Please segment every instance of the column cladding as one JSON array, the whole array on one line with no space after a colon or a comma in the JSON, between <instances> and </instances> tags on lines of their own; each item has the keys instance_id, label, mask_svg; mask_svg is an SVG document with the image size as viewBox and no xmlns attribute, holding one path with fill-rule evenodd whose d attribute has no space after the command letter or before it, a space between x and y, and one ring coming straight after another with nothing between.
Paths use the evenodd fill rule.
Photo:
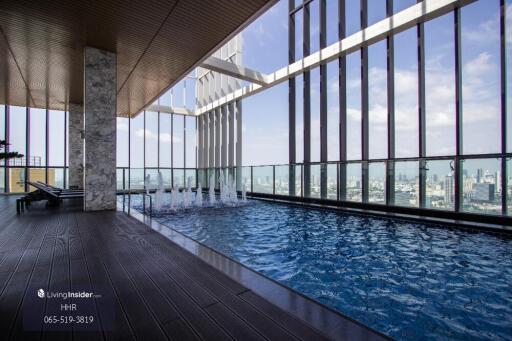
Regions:
<instances>
[{"instance_id":1,"label":"column cladding","mask_svg":"<svg viewBox=\"0 0 512 341\"><path fill-rule=\"evenodd\" d=\"M85 128L84 155L84 190L85 194L84 207L85 211L108 210L116 210L116 204L116 81L116 54L86 46L84 62L84 124Z\"/></svg>"},{"instance_id":2,"label":"column cladding","mask_svg":"<svg viewBox=\"0 0 512 341\"><path fill-rule=\"evenodd\" d=\"M84 128L84 115L83 106L79 104L69 104L69 125L68 129L69 133L69 187L83 189L84 183L84 142L82 136Z\"/></svg>"}]
</instances>

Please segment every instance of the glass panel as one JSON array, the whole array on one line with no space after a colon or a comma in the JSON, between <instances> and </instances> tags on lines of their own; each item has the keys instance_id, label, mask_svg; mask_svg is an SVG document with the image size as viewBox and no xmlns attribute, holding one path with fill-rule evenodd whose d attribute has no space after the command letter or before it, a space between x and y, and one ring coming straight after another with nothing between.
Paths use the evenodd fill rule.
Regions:
<instances>
[{"instance_id":1,"label":"glass panel","mask_svg":"<svg viewBox=\"0 0 512 341\"><path fill-rule=\"evenodd\" d=\"M5 105L0 105L0 140L4 140L5 138ZM4 165L5 160L0 160L0 165ZM1 149L1 151L6 151L3 149Z\"/></svg>"},{"instance_id":2,"label":"glass panel","mask_svg":"<svg viewBox=\"0 0 512 341\"><path fill-rule=\"evenodd\" d=\"M405 206L418 207L419 203L419 166L418 161L408 161L404 162L395 162L395 191L394 195L395 199L395 204L398 206Z\"/></svg>"},{"instance_id":3,"label":"glass panel","mask_svg":"<svg viewBox=\"0 0 512 341\"><path fill-rule=\"evenodd\" d=\"M369 165L369 193L368 200L370 203L385 204L386 200L386 162L370 162Z\"/></svg>"},{"instance_id":4,"label":"glass panel","mask_svg":"<svg viewBox=\"0 0 512 341\"><path fill-rule=\"evenodd\" d=\"M0 193L5 193L5 169L6 168L2 167L0 169Z\"/></svg>"},{"instance_id":5,"label":"glass panel","mask_svg":"<svg viewBox=\"0 0 512 341\"><path fill-rule=\"evenodd\" d=\"M327 130L328 138L327 136L328 144L327 142L328 161L339 161L340 158L339 153L339 107L340 106L339 99L339 64L338 59L327 64L327 103L328 117Z\"/></svg>"},{"instance_id":6,"label":"glass panel","mask_svg":"<svg viewBox=\"0 0 512 341\"><path fill-rule=\"evenodd\" d=\"M134 168L130 170L130 189L143 189L144 187L144 169L138 168Z\"/></svg>"},{"instance_id":7,"label":"glass panel","mask_svg":"<svg viewBox=\"0 0 512 341\"><path fill-rule=\"evenodd\" d=\"M64 181L63 180L63 173L62 169L58 168L48 168L47 173L48 179L47 184L53 186L63 188Z\"/></svg>"},{"instance_id":8,"label":"glass panel","mask_svg":"<svg viewBox=\"0 0 512 341\"><path fill-rule=\"evenodd\" d=\"M128 167L128 153L129 133L128 118L121 117L117 117L117 138L116 143L117 167Z\"/></svg>"},{"instance_id":9,"label":"glass panel","mask_svg":"<svg viewBox=\"0 0 512 341\"><path fill-rule=\"evenodd\" d=\"M281 165L283 166L276 166L275 169L275 190L276 194L285 195L289 195L289 180L290 166L286 165Z\"/></svg>"},{"instance_id":10,"label":"glass panel","mask_svg":"<svg viewBox=\"0 0 512 341\"><path fill-rule=\"evenodd\" d=\"M177 188L184 188L185 186L185 174L184 169L174 168L173 171L173 186ZM216 179L218 178L217 176Z\"/></svg>"},{"instance_id":11,"label":"glass panel","mask_svg":"<svg viewBox=\"0 0 512 341\"><path fill-rule=\"evenodd\" d=\"M144 167L144 111L135 117L131 119L130 136L130 167L135 168L140 168ZM135 176L132 173L131 176ZM143 175L142 178L143 181Z\"/></svg>"},{"instance_id":12,"label":"glass panel","mask_svg":"<svg viewBox=\"0 0 512 341\"><path fill-rule=\"evenodd\" d=\"M186 169L188 170L185 170L186 183L187 187L190 186L193 188L197 187L196 186L196 174L195 170L191 169Z\"/></svg>"},{"instance_id":13,"label":"glass panel","mask_svg":"<svg viewBox=\"0 0 512 341\"><path fill-rule=\"evenodd\" d=\"M338 1L334 1L326 1L326 12L327 16L326 29L326 40L327 46L331 45L339 40L338 17L339 19L338 12L339 14L338 7ZM284 2L286 1L281 1Z\"/></svg>"},{"instance_id":14,"label":"glass panel","mask_svg":"<svg viewBox=\"0 0 512 341\"><path fill-rule=\"evenodd\" d=\"M64 150L65 146L65 112L63 111L49 110L49 130L48 134L49 142L49 156L48 165L53 166L64 166L65 158Z\"/></svg>"},{"instance_id":15,"label":"glass panel","mask_svg":"<svg viewBox=\"0 0 512 341\"><path fill-rule=\"evenodd\" d=\"M321 187L321 172L320 165L311 165L310 168L310 184L311 188L310 193L310 197L315 198L320 198L321 190L320 185Z\"/></svg>"},{"instance_id":16,"label":"glass panel","mask_svg":"<svg viewBox=\"0 0 512 341\"><path fill-rule=\"evenodd\" d=\"M284 82L262 92L249 97L243 100L243 126L250 128L243 131L243 165L256 165L281 164L289 162L288 145L288 131L289 127L288 102L288 83Z\"/></svg>"},{"instance_id":17,"label":"glass panel","mask_svg":"<svg viewBox=\"0 0 512 341\"><path fill-rule=\"evenodd\" d=\"M29 166L35 166L40 167L46 165L46 110L42 109L36 109L30 108L30 155Z\"/></svg>"},{"instance_id":18,"label":"glass panel","mask_svg":"<svg viewBox=\"0 0 512 341\"><path fill-rule=\"evenodd\" d=\"M455 50L453 25L454 15L451 13L425 23L425 77L426 85L425 94L426 106L425 110L426 120L426 155L455 155L455 149L455 63L454 50Z\"/></svg>"},{"instance_id":19,"label":"glass panel","mask_svg":"<svg viewBox=\"0 0 512 341\"><path fill-rule=\"evenodd\" d=\"M345 17L344 19L346 27L346 35L348 36L360 30L360 1L345 1Z\"/></svg>"},{"instance_id":20,"label":"glass panel","mask_svg":"<svg viewBox=\"0 0 512 341\"><path fill-rule=\"evenodd\" d=\"M29 178L31 182L41 182L46 183L46 169L44 168L31 168L28 170L29 174ZM29 192L36 190L36 188L31 186L29 186Z\"/></svg>"},{"instance_id":21,"label":"glass panel","mask_svg":"<svg viewBox=\"0 0 512 341\"><path fill-rule=\"evenodd\" d=\"M425 207L428 208L450 210L454 209L455 192L454 191L455 186L454 175L454 160L431 160L426 162L426 196Z\"/></svg>"},{"instance_id":22,"label":"glass panel","mask_svg":"<svg viewBox=\"0 0 512 341\"><path fill-rule=\"evenodd\" d=\"M512 215L512 159L507 159L507 187L507 207L508 215ZM0 183L1 185L1 181L0 179Z\"/></svg>"},{"instance_id":23,"label":"glass panel","mask_svg":"<svg viewBox=\"0 0 512 341\"><path fill-rule=\"evenodd\" d=\"M157 189L158 187L158 169L146 169L146 173L145 177L148 177L149 174L149 186L146 186L146 189Z\"/></svg>"},{"instance_id":24,"label":"glass panel","mask_svg":"<svg viewBox=\"0 0 512 341\"><path fill-rule=\"evenodd\" d=\"M382 41L370 46L368 50L369 78L369 158L373 159L378 158L382 159L387 157L387 61L386 54L387 52L386 41ZM374 3L386 2L381 0Z\"/></svg>"},{"instance_id":25,"label":"glass panel","mask_svg":"<svg viewBox=\"0 0 512 341\"><path fill-rule=\"evenodd\" d=\"M397 13L415 4L416 4L417 0L394 0L394 13Z\"/></svg>"},{"instance_id":26,"label":"glass panel","mask_svg":"<svg viewBox=\"0 0 512 341\"><path fill-rule=\"evenodd\" d=\"M347 160L361 160L361 80L360 78L361 74L360 69L361 65L360 58L360 52L354 52L347 56Z\"/></svg>"},{"instance_id":27,"label":"glass panel","mask_svg":"<svg viewBox=\"0 0 512 341\"><path fill-rule=\"evenodd\" d=\"M160 169L160 173L161 171L164 187L166 189L171 189L172 187L172 173L171 169Z\"/></svg>"},{"instance_id":28,"label":"glass panel","mask_svg":"<svg viewBox=\"0 0 512 341\"><path fill-rule=\"evenodd\" d=\"M308 4L310 11L310 52L313 53L320 49L320 18L319 9L320 1L316 0Z\"/></svg>"},{"instance_id":29,"label":"glass panel","mask_svg":"<svg viewBox=\"0 0 512 341\"><path fill-rule=\"evenodd\" d=\"M9 192L12 193L20 193L25 192L25 169L23 168L8 168L9 176Z\"/></svg>"},{"instance_id":30,"label":"glass panel","mask_svg":"<svg viewBox=\"0 0 512 341\"><path fill-rule=\"evenodd\" d=\"M186 117L186 153L185 157L186 161L186 168L196 168L196 117ZM195 177L195 172L194 175Z\"/></svg>"},{"instance_id":31,"label":"glass panel","mask_svg":"<svg viewBox=\"0 0 512 341\"><path fill-rule=\"evenodd\" d=\"M418 73L417 52L416 48L417 44L417 35L416 28L412 28L396 35L395 36L395 140L395 149L396 157L407 157L418 156L418 142L419 138L418 127Z\"/></svg>"},{"instance_id":32,"label":"glass panel","mask_svg":"<svg viewBox=\"0 0 512 341\"><path fill-rule=\"evenodd\" d=\"M172 168L184 168L184 146L183 142L184 128L184 116L180 115L173 115L173 158L172 160L173 164Z\"/></svg>"},{"instance_id":33,"label":"glass panel","mask_svg":"<svg viewBox=\"0 0 512 341\"><path fill-rule=\"evenodd\" d=\"M145 116L146 123L145 148L145 167L158 167L158 113L151 111L146 111Z\"/></svg>"},{"instance_id":34,"label":"glass panel","mask_svg":"<svg viewBox=\"0 0 512 341\"><path fill-rule=\"evenodd\" d=\"M346 171L347 175L346 180L347 186L346 184L347 201L351 201L362 202L362 172L361 163L350 163L346 165Z\"/></svg>"},{"instance_id":35,"label":"glass panel","mask_svg":"<svg viewBox=\"0 0 512 341\"><path fill-rule=\"evenodd\" d=\"M10 106L9 138L9 141L6 141L10 144L9 149L10 152L17 152L24 155L26 152L26 108L14 106ZM9 160L9 165L24 166L25 164L25 158L16 158ZM16 192L11 186L11 192ZM23 175L24 178L24 172Z\"/></svg>"},{"instance_id":36,"label":"glass panel","mask_svg":"<svg viewBox=\"0 0 512 341\"><path fill-rule=\"evenodd\" d=\"M160 167L171 167L171 152L172 154L171 146L172 146L171 142L172 138L171 125L171 121L172 117L171 114L161 113L160 116Z\"/></svg>"},{"instance_id":37,"label":"glass panel","mask_svg":"<svg viewBox=\"0 0 512 341\"><path fill-rule=\"evenodd\" d=\"M500 152L500 103L499 99L501 94L500 85L500 42L499 19L499 0L487 0L475 2L461 9L461 15L462 49L461 54L463 70L462 80L463 134L463 154L478 154Z\"/></svg>"},{"instance_id":38,"label":"glass panel","mask_svg":"<svg viewBox=\"0 0 512 341\"><path fill-rule=\"evenodd\" d=\"M386 0L371 0L373 1L368 1L368 24L369 26L382 20L386 17Z\"/></svg>"},{"instance_id":39,"label":"glass panel","mask_svg":"<svg viewBox=\"0 0 512 341\"><path fill-rule=\"evenodd\" d=\"M259 167L253 167L253 180L254 178L253 191L256 193L268 193L273 194L273 166L261 166Z\"/></svg>"},{"instance_id":40,"label":"glass panel","mask_svg":"<svg viewBox=\"0 0 512 341\"><path fill-rule=\"evenodd\" d=\"M461 166L463 178L463 187L462 210L468 212L492 214L501 214L501 159L466 159L461 162Z\"/></svg>"},{"instance_id":41,"label":"glass panel","mask_svg":"<svg viewBox=\"0 0 512 341\"><path fill-rule=\"evenodd\" d=\"M304 108L303 101L303 75L301 74L295 78L296 96L296 140L296 162L301 163L304 159L304 123L303 121L304 117L304 113L303 108Z\"/></svg>"},{"instance_id":42,"label":"glass panel","mask_svg":"<svg viewBox=\"0 0 512 341\"><path fill-rule=\"evenodd\" d=\"M316 68L310 71L311 79L311 141L310 145L311 151L311 162L320 162L320 68Z\"/></svg>"},{"instance_id":43,"label":"glass panel","mask_svg":"<svg viewBox=\"0 0 512 341\"><path fill-rule=\"evenodd\" d=\"M295 190L296 188L295 196L301 196L303 195L302 186L303 181L302 176L302 166L300 165L296 165L295 168Z\"/></svg>"},{"instance_id":44,"label":"glass panel","mask_svg":"<svg viewBox=\"0 0 512 341\"><path fill-rule=\"evenodd\" d=\"M299 60L303 58L303 10L299 10L301 11L297 11L294 15L295 25L295 60Z\"/></svg>"},{"instance_id":45,"label":"glass panel","mask_svg":"<svg viewBox=\"0 0 512 341\"><path fill-rule=\"evenodd\" d=\"M116 172L117 190L121 190L125 189L124 180L124 174L125 170L123 169L118 168L116 171Z\"/></svg>"},{"instance_id":46,"label":"glass panel","mask_svg":"<svg viewBox=\"0 0 512 341\"><path fill-rule=\"evenodd\" d=\"M337 164L328 164L327 167L327 198L330 199L336 200L337 198Z\"/></svg>"}]
</instances>

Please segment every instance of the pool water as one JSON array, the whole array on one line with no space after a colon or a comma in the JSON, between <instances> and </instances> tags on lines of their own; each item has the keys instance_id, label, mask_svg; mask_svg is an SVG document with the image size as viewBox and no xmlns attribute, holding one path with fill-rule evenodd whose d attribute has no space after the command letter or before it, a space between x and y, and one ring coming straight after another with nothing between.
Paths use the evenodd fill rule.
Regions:
<instances>
[{"instance_id":1,"label":"pool water","mask_svg":"<svg viewBox=\"0 0 512 341\"><path fill-rule=\"evenodd\" d=\"M153 218L257 271L379 331L398 340L449 339L474 339L503 340L512 338L512 239L488 233L445 229L419 223L343 213L336 211L251 200L245 205L237 207L191 209L172 213L155 213ZM132 205L139 207L136 199L132 199Z\"/></svg>"}]
</instances>

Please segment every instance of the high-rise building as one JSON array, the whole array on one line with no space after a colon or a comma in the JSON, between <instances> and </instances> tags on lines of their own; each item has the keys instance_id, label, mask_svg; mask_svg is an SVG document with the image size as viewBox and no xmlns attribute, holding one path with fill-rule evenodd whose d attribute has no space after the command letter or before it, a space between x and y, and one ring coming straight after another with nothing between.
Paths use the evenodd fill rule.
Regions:
<instances>
[{"instance_id":1,"label":"high-rise building","mask_svg":"<svg viewBox=\"0 0 512 341\"><path fill-rule=\"evenodd\" d=\"M445 176L444 183L444 187L445 197L446 203L450 205L454 203L454 178L452 174L448 174L450 175Z\"/></svg>"}]
</instances>

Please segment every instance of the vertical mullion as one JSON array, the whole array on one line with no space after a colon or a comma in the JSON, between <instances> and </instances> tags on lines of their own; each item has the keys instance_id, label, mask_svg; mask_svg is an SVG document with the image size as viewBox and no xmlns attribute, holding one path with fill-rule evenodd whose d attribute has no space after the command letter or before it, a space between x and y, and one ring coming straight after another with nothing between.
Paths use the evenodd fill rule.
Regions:
<instances>
[{"instance_id":1,"label":"vertical mullion","mask_svg":"<svg viewBox=\"0 0 512 341\"><path fill-rule=\"evenodd\" d=\"M506 26L506 5L505 0L500 0L500 51L501 73L501 148L501 152L504 156L507 152L507 109L508 105L507 100L507 72L506 33L507 35ZM501 172L502 176L501 179L502 207L502 215L508 215L507 196L508 196L507 189L508 174L507 163L507 157L502 157L501 162Z\"/></svg>"},{"instance_id":2,"label":"vertical mullion","mask_svg":"<svg viewBox=\"0 0 512 341\"><path fill-rule=\"evenodd\" d=\"M339 156L340 160L338 185L339 189L339 200L344 201L346 200L346 171L347 149L347 96L346 73L347 69L346 64L346 56L344 55L339 58L339 117L339 150L340 154ZM346 28L345 19L346 15L345 0L338 0L338 37L340 41L346 37Z\"/></svg>"},{"instance_id":3,"label":"vertical mullion","mask_svg":"<svg viewBox=\"0 0 512 341\"><path fill-rule=\"evenodd\" d=\"M10 152L9 144L8 144L10 140L9 132L10 124L10 106L6 104L5 109L5 140L7 143L4 149L6 153ZM5 178L5 192L8 193L10 192L9 179L9 171L10 169L8 164L9 160L5 159L4 162L5 170L4 174Z\"/></svg>"},{"instance_id":4,"label":"vertical mullion","mask_svg":"<svg viewBox=\"0 0 512 341\"><path fill-rule=\"evenodd\" d=\"M462 104L462 71L461 48L461 10L458 6L454 11L455 61L455 91L456 101L455 105L456 109L456 147L454 183L454 191L455 195L454 206L455 211L460 211L461 207L461 191L462 187L461 168L461 156L463 153L463 140L462 121L463 117Z\"/></svg>"},{"instance_id":5,"label":"vertical mullion","mask_svg":"<svg viewBox=\"0 0 512 341\"><path fill-rule=\"evenodd\" d=\"M387 124L388 144L388 160L386 164L386 205L394 205L394 169L395 149L395 102L394 69L394 35L392 34L386 38L387 48L387 103L388 109L387 116L388 126ZM386 6L387 16L388 18L392 16L394 11L393 6L393 0L387 0Z\"/></svg>"},{"instance_id":6,"label":"vertical mullion","mask_svg":"<svg viewBox=\"0 0 512 341\"><path fill-rule=\"evenodd\" d=\"M304 169L304 197L310 197L311 178L310 180L311 144L311 82L310 71L305 71L303 75L303 122L304 130L303 141L304 145L303 149L305 166ZM309 3L304 5L303 10L303 57L306 57L310 55L310 6Z\"/></svg>"},{"instance_id":7,"label":"vertical mullion","mask_svg":"<svg viewBox=\"0 0 512 341\"><path fill-rule=\"evenodd\" d=\"M146 111L143 111L143 171L144 183L145 185L146 171ZM144 189L146 189L145 186L144 184Z\"/></svg>"},{"instance_id":8,"label":"vertical mullion","mask_svg":"<svg viewBox=\"0 0 512 341\"><path fill-rule=\"evenodd\" d=\"M132 119L129 115L128 118L128 188L130 191L131 187L131 121Z\"/></svg>"},{"instance_id":9,"label":"vertical mullion","mask_svg":"<svg viewBox=\"0 0 512 341\"><path fill-rule=\"evenodd\" d=\"M160 169L160 129L161 115L159 110L157 113L157 122L158 120L157 127L157 167L159 171Z\"/></svg>"},{"instance_id":10,"label":"vertical mullion","mask_svg":"<svg viewBox=\"0 0 512 341\"><path fill-rule=\"evenodd\" d=\"M320 160L322 163L320 173L320 182L321 186L320 190L321 198L327 198L327 165L325 164L328 160L328 156L327 121L327 64L324 63L320 65ZM326 4L326 0L319 0L320 11L320 49L326 48Z\"/></svg>"},{"instance_id":11,"label":"vertical mullion","mask_svg":"<svg viewBox=\"0 0 512 341\"><path fill-rule=\"evenodd\" d=\"M424 22L417 24L417 37L418 71L418 106L419 138L419 151L418 155L420 158L419 163L419 207L425 207L426 199L426 162L424 158L426 155L426 128L425 97L425 60L424 37ZM418 4L424 0L417 0Z\"/></svg>"},{"instance_id":12,"label":"vertical mullion","mask_svg":"<svg viewBox=\"0 0 512 341\"><path fill-rule=\"evenodd\" d=\"M362 202L368 202L369 186L368 172L369 146L369 91L368 68L368 47L364 46L360 50L361 63L360 67L361 75L361 134L362 158L363 162L361 163L362 189ZM360 0L360 29L363 30L367 27L368 19L368 0Z\"/></svg>"},{"instance_id":13,"label":"vertical mullion","mask_svg":"<svg viewBox=\"0 0 512 341\"><path fill-rule=\"evenodd\" d=\"M174 119L174 115L175 114L171 113L171 128L171 152L171 188L174 188L174 154L173 149L174 149L173 145L174 129L174 124L173 126Z\"/></svg>"},{"instance_id":14,"label":"vertical mullion","mask_svg":"<svg viewBox=\"0 0 512 341\"><path fill-rule=\"evenodd\" d=\"M45 111L45 161L46 159L45 166L45 183L49 184L48 183L48 175L49 155L49 110L48 107Z\"/></svg>"},{"instance_id":15,"label":"vertical mullion","mask_svg":"<svg viewBox=\"0 0 512 341\"><path fill-rule=\"evenodd\" d=\"M67 185L66 182L66 169L68 161L67 158L67 138L68 140L67 133L67 132L68 112L69 111L64 111L64 157L63 182L64 187L65 189Z\"/></svg>"},{"instance_id":16,"label":"vertical mullion","mask_svg":"<svg viewBox=\"0 0 512 341\"><path fill-rule=\"evenodd\" d=\"M30 181L29 173L30 159L30 108L26 106L26 119L25 144L26 142L25 151L25 176L24 191L28 193L28 186L27 182Z\"/></svg>"},{"instance_id":17,"label":"vertical mullion","mask_svg":"<svg viewBox=\"0 0 512 341\"><path fill-rule=\"evenodd\" d=\"M184 175L184 184L186 187L186 170L185 172L186 166L186 117L187 116L183 115L183 157Z\"/></svg>"},{"instance_id":18,"label":"vertical mullion","mask_svg":"<svg viewBox=\"0 0 512 341\"><path fill-rule=\"evenodd\" d=\"M288 80L289 88L289 94L288 98L289 104L289 139L288 143L289 151L289 196L295 195L295 168L294 164L296 163L296 78L294 77ZM288 24L289 28L288 33L288 61L290 65L295 61L295 13L291 13L295 7L295 0L288 0L289 6L289 13Z\"/></svg>"}]
</instances>

